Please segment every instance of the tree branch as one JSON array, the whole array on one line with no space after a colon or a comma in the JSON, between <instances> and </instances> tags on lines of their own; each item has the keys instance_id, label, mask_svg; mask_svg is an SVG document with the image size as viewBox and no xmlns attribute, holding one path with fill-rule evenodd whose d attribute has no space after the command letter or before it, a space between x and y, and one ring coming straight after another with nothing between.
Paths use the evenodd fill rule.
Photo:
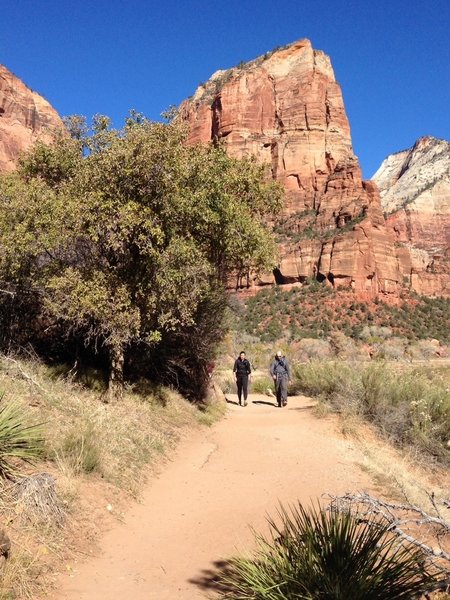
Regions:
<instances>
[{"instance_id":1,"label":"tree branch","mask_svg":"<svg viewBox=\"0 0 450 600\"><path fill-rule=\"evenodd\" d=\"M340 496L325 494L330 501L327 509L351 514L355 517L376 527L386 526L388 531L398 537L401 543L410 544L421 549L428 564L436 571L436 576L440 578L429 592L447 589L450 585L450 522L442 516L441 506L450 509L450 503L449 499L443 499L438 502L433 493L427 495L436 515L431 515L417 505L392 503L371 496L364 492L359 494L347 494ZM430 545L430 540L436 540L436 546ZM416 535L420 534L420 538Z\"/></svg>"}]
</instances>

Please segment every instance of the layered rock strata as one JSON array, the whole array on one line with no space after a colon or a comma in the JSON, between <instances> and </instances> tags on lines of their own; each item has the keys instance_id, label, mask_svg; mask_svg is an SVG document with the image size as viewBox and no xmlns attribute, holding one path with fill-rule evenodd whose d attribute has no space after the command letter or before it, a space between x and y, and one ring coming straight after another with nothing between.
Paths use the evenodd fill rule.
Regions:
<instances>
[{"instance_id":1,"label":"layered rock strata","mask_svg":"<svg viewBox=\"0 0 450 600\"><path fill-rule=\"evenodd\" d=\"M432 137L423 137L410 149L389 156L385 159L373 178L379 189L388 227L395 237L401 272L404 283L416 291L428 295L450 295L450 142Z\"/></svg>"},{"instance_id":2,"label":"layered rock strata","mask_svg":"<svg viewBox=\"0 0 450 600\"><path fill-rule=\"evenodd\" d=\"M336 287L341 286L351 287L360 295L375 296L381 293L398 293L401 275L394 248L394 235L386 226L376 185L362 181L359 163L353 152L349 126L339 85L335 79L330 60L323 52L314 50L308 40L302 40L238 67L215 73L207 83L199 87L192 98L181 104L180 115L189 125L189 143L206 143L213 140L223 140L230 155L237 157L254 155L267 166L269 174L284 186L286 199L282 213L276 220L274 228L279 238L281 261L275 275L280 283L302 282L305 278L316 278ZM269 276L254 283L268 283L274 280Z\"/></svg>"},{"instance_id":3,"label":"layered rock strata","mask_svg":"<svg viewBox=\"0 0 450 600\"><path fill-rule=\"evenodd\" d=\"M30 89L18 78L5 67L0 64L0 172L10 171L16 167L17 161L21 152L28 149L37 139L50 140L52 133L57 128L62 128L63 124L57 112L43 97Z\"/></svg>"}]
</instances>

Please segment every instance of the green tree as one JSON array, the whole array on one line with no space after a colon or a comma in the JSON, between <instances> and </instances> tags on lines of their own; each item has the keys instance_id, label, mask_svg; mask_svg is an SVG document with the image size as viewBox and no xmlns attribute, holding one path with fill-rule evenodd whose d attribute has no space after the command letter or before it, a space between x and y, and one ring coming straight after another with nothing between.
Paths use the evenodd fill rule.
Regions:
<instances>
[{"instance_id":1,"label":"green tree","mask_svg":"<svg viewBox=\"0 0 450 600\"><path fill-rule=\"evenodd\" d=\"M154 346L196 326L208 299L234 277L272 267L275 262L275 245L263 220L280 203L280 188L264 179L264 170L252 160L239 161L228 157L222 147L188 147L185 143L185 131L179 123L154 123L133 112L122 130L111 130L108 118L96 116L90 133L79 118L72 119L71 128L74 137L59 135L50 147L39 143L22 161L18 173L2 178L0 185L0 279L17 294L21 288L31 289L39 298L41 317L45 322L58 324L66 336L77 335L88 345L107 348L109 358L109 395L111 399L122 395L126 351L137 345Z\"/></svg>"}]
</instances>

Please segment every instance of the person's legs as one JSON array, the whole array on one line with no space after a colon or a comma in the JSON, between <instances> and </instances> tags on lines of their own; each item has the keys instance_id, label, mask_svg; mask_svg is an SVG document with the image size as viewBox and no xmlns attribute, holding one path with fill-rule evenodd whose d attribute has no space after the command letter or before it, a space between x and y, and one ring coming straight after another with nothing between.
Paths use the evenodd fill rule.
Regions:
<instances>
[{"instance_id":1,"label":"person's legs","mask_svg":"<svg viewBox=\"0 0 450 600\"><path fill-rule=\"evenodd\" d=\"M282 406L282 402L281 391L282 393L281 384L281 378L278 376L275 382L276 395L277 401L278 406L280 407Z\"/></svg>"},{"instance_id":2,"label":"person's legs","mask_svg":"<svg viewBox=\"0 0 450 600\"><path fill-rule=\"evenodd\" d=\"M244 407L247 403L248 389L248 378L247 376L242 378L242 387L244 402Z\"/></svg>"},{"instance_id":3,"label":"person's legs","mask_svg":"<svg viewBox=\"0 0 450 600\"><path fill-rule=\"evenodd\" d=\"M243 382L242 378L238 376L236 379L237 388L237 392L239 404L241 404L242 393L243 387Z\"/></svg>"},{"instance_id":4,"label":"person's legs","mask_svg":"<svg viewBox=\"0 0 450 600\"><path fill-rule=\"evenodd\" d=\"M280 396L281 396L282 405L285 406L287 403L288 380L286 376L284 376L280 378L280 384L281 392Z\"/></svg>"}]
</instances>

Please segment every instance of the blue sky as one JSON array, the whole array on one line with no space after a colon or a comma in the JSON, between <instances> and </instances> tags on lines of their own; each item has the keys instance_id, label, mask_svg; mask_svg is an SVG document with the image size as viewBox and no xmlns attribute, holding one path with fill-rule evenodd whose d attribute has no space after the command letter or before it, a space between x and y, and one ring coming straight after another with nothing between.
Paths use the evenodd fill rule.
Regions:
<instances>
[{"instance_id":1,"label":"blue sky","mask_svg":"<svg viewBox=\"0 0 450 600\"><path fill-rule=\"evenodd\" d=\"M307 37L315 47L330 55L337 79L341 85L352 132L354 150L360 160L365 178L371 177L386 155L411 146L422 135L432 135L450 140L450 0L232 0L217 2L210 0L125 0L3 0L0 12L0 61L31 87L46 97L61 115L83 114L90 118L96 113L107 114L118 127L130 109L134 108L155 120L169 105L177 105L218 68L227 68L260 55L274 47Z\"/></svg>"}]
</instances>

